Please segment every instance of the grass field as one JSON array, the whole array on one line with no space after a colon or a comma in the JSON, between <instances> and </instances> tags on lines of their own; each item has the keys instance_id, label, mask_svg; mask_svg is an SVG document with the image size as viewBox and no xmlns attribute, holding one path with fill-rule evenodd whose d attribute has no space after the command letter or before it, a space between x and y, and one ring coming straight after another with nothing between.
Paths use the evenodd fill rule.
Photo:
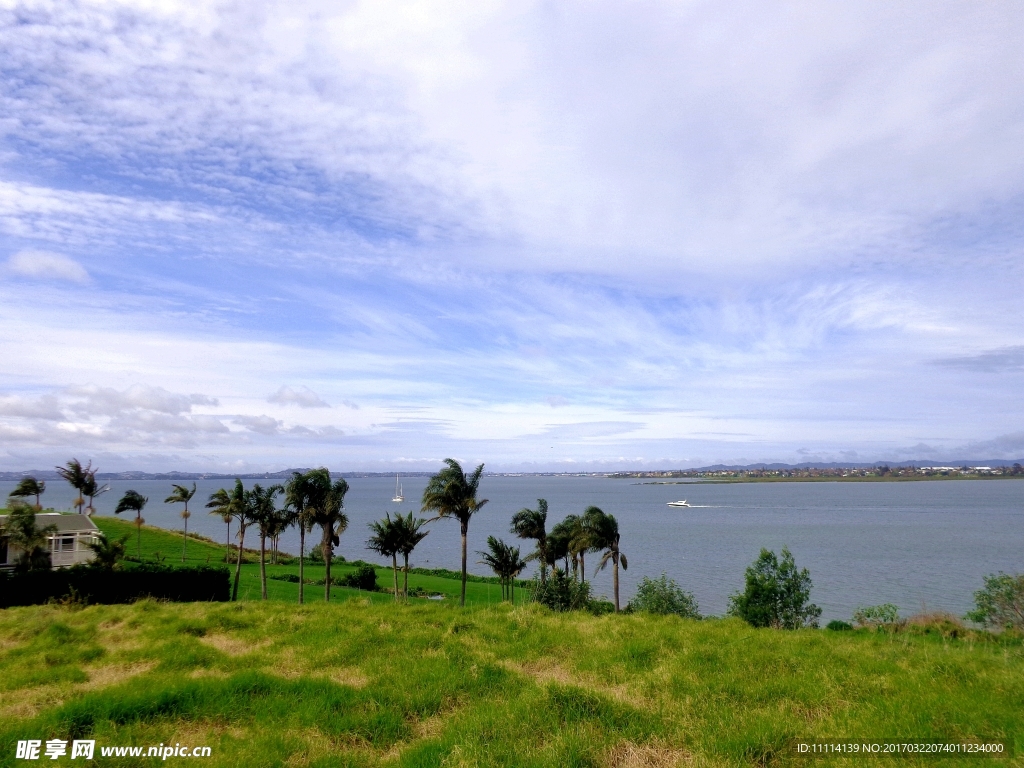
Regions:
<instances>
[{"instance_id":1,"label":"grass field","mask_svg":"<svg viewBox=\"0 0 1024 768\"><path fill-rule=\"evenodd\" d=\"M1019 639L964 640L854 632L754 630L736 620L693 621L638 615L553 614L535 605L466 608L417 602L401 606L362 598L300 606L277 601L228 604L140 602L132 605L76 607L41 606L0 610L0 765L27 764L13 759L16 739L95 738L99 746L177 744L211 747L207 766L723 766L792 764L791 738L924 739L1000 738L1020 742L1024 720L1024 654ZM902 759L904 765L978 765L978 759ZM149 765L154 758L106 758L110 765ZM835 759L816 763L862 765L862 759Z\"/></svg>"},{"instance_id":2,"label":"grass field","mask_svg":"<svg viewBox=\"0 0 1024 768\"><path fill-rule=\"evenodd\" d=\"M142 560L152 560L158 554L169 564L181 564L182 534L143 525L141 540ZM298 574L298 559L289 557L287 563L267 566L269 599L298 602L298 584L271 578L277 575ZM461 585L458 580L412 573L409 577L410 590L420 586L425 592L444 594L446 600L458 600ZM225 545L189 537L186 563L194 564L223 563L225 559ZM256 562L243 563L239 589L239 600L259 600L261 596L258 551L247 556ZM94 517L96 524L110 539L130 534L126 553L136 555L136 528L131 522L117 518ZM501 587L496 583L470 581L467 585L467 604L486 605L501 602ZM367 597L374 601L394 601L391 594L369 593L332 585L332 599L343 599L355 596ZM306 562L304 577L308 580L322 580L326 574L324 566ZM378 584L383 588L391 588L393 583L392 569L380 567L378 571ZM307 584L305 590L305 600L323 600L325 587ZM332 577L336 579L354 570L354 566L336 560L332 565ZM246 546L258 545L258 538L247 531ZM517 598L526 594L517 589ZM231 565L233 578L234 561L232 557Z\"/></svg>"}]
</instances>

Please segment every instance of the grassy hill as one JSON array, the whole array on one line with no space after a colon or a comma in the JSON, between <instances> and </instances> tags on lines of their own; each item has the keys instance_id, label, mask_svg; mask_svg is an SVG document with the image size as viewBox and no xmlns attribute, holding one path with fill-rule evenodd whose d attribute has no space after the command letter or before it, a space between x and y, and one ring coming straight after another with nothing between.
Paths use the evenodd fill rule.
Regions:
<instances>
[{"instance_id":1,"label":"grassy hill","mask_svg":"<svg viewBox=\"0 0 1024 768\"><path fill-rule=\"evenodd\" d=\"M1020 641L1008 637L964 640L932 635L754 630L736 620L685 621L672 617L554 614L536 606L459 608L422 602L399 605L364 598L293 606L280 601L227 604L141 602L114 606L38 606L0 611L0 765L16 765L14 741L29 738L96 738L98 746L180 744L211 747L206 766L717 766L793 764L792 738L1004 738L1024 745L1024 655ZM977 765L977 758L945 759L902 759L902 765ZM153 758L108 758L109 765L150 765ZM817 762L863 764L850 759Z\"/></svg>"}]
</instances>

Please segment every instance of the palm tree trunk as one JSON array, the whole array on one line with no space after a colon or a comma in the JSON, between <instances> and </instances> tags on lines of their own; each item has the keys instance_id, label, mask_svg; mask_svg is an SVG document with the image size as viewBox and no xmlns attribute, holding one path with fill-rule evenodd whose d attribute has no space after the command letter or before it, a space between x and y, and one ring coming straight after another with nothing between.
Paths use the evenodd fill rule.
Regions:
<instances>
[{"instance_id":1,"label":"palm tree trunk","mask_svg":"<svg viewBox=\"0 0 1024 768\"><path fill-rule=\"evenodd\" d=\"M579 554L580 564L580 582L584 581L586 578L585 561L584 552L581 551Z\"/></svg>"},{"instance_id":2,"label":"palm tree trunk","mask_svg":"<svg viewBox=\"0 0 1024 768\"><path fill-rule=\"evenodd\" d=\"M408 583L409 561L409 556L408 552L404 552L404 566L403 589L403 594L406 601L408 601Z\"/></svg>"},{"instance_id":3,"label":"palm tree trunk","mask_svg":"<svg viewBox=\"0 0 1024 768\"><path fill-rule=\"evenodd\" d=\"M183 544L182 562L185 562L186 558L187 536L187 531L188 517L186 516L184 519ZM187 505L185 509L186 515L187 513Z\"/></svg>"},{"instance_id":4,"label":"palm tree trunk","mask_svg":"<svg viewBox=\"0 0 1024 768\"><path fill-rule=\"evenodd\" d=\"M230 531L231 523L229 518L227 525L226 542L225 563L229 565L230 549Z\"/></svg>"},{"instance_id":5,"label":"palm tree trunk","mask_svg":"<svg viewBox=\"0 0 1024 768\"><path fill-rule=\"evenodd\" d=\"M331 575L331 561L333 553L328 532L325 527L324 536L324 540L322 543L322 547L325 563L325 602L329 602L330 597Z\"/></svg>"},{"instance_id":6,"label":"palm tree trunk","mask_svg":"<svg viewBox=\"0 0 1024 768\"><path fill-rule=\"evenodd\" d=\"M462 522L461 529L462 559L462 577L461 586L460 607L465 607L465 602L467 575L467 543L468 521Z\"/></svg>"},{"instance_id":7,"label":"palm tree trunk","mask_svg":"<svg viewBox=\"0 0 1024 768\"><path fill-rule=\"evenodd\" d=\"M304 600L304 536L305 534L304 525L300 519L300 554L299 575L300 579L299 584L299 604L303 604Z\"/></svg>"},{"instance_id":8,"label":"palm tree trunk","mask_svg":"<svg viewBox=\"0 0 1024 768\"><path fill-rule=\"evenodd\" d=\"M620 609L619 604L619 561L618 552L613 552L613 584L615 607L615 612L618 613Z\"/></svg>"},{"instance_id":9,"label":"palm tree trunk","mask_svg":"<svg viewBox=\"0 0 1024 768\"><path fill-rule=\"evenodd\" d=\"M239 533L239 537L238 554L232 596L232 601L237 601L237 597L240 577L240 572L242 561L244 542L245 525L240 522Z\"/></svg>"},{"instance_id":10,"label":"palm tree trunk","mask_svg":"<svg viewBox=\"0 0 1024 768\"><path fill-rule=\"evenodd\" d=\"M392 553L393 563L393 571L394 589L395 601L397 602L399 598L398 580L397 571L397 553Z\"/></svg>"},{"instance_id":11,"label":"palm tree trunk","mask_svg":"<svg viewBox=\"0 0 1024 768\"><path fill-rule=\"evenodd\" d=\"M265 564L265 551L266 537L265 533L261 529L260 544L260 559L261 587L262 599L267 601L267 584Z\"/></svg>"}]
</instances>

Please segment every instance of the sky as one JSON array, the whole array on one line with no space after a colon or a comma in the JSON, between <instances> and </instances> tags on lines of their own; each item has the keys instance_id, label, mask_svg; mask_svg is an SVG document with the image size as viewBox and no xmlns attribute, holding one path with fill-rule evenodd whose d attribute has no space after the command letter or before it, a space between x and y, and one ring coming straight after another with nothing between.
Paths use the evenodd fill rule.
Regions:
<instances>
[{"instance_id":1,"label":"sky","mask_svg":"<svg viewBox=\"0 0 1024 768\"><path fill-rule=\"evenodd\" d=\"M690 467L718 463L1007 459L1024 457L1024 18L1018 2L622 2L362 1L0 0L0 469L17 471L87 458L103 471L258 471L321 465L340 471L426 471L448 456L495 471L588 471Z\"/></svg>"}]
</instances>

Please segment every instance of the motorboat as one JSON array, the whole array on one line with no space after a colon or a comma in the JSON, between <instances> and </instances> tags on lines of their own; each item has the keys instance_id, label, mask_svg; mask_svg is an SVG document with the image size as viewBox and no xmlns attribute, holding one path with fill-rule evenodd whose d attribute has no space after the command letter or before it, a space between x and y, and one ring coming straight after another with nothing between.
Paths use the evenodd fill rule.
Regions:
<instances>
[{"instance_id":1,"label":"motorboat","mask_svg":"<svg viewBox=\"0 0 1024 768\"><path fill-rule=\"evenodd\" d=\"M402 487L399 481L399 476L400 475L396 474L396 487L395 496L392 498L392 502L399 503L404 502L404 496L403 492Z\"/></svg>"},{"instance_id":2,"label":"motorboat","mask_svg":"<svg viewBox=\"0 0 1024 768\"><path fill-rule=\"evenodd\" d=\"M667 505L673 507L691 507L687 500L680 500L678 501L668 502Z\"/></svg>"}]
</instances>

